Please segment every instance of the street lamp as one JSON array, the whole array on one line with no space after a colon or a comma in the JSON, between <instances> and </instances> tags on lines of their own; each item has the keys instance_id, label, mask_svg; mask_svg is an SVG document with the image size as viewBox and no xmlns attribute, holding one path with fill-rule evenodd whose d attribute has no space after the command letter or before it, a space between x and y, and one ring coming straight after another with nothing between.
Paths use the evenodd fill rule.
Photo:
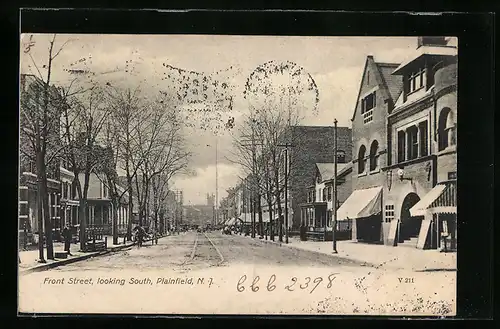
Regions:
<instances>
[{"instance_id":1,"label":"street lamp","mask_svg":"<svg viewBox=\"0 0 500 329\"><path fill-rule=\"evenodd\" d=\"M337 215L337 120L335 117L334 122L334 164L333 187L333 204L332 202L334 218L333 216L332 231L333 253L338 253L336 243L336 237ZM325 229L326 231L326 226Z\"/></svg>"},{"instance_id":2,"label":"street lamp","mask_svg":"<svg viewBox=\"0 0 500 329\"><path fill-rule=\"evenodd\" d=\"M398 168L397 174L401 182L402 181L407 180L412 181L412 178L405 177L405 172L401 167L399 170Z\"/></svg>"}]
</instances>

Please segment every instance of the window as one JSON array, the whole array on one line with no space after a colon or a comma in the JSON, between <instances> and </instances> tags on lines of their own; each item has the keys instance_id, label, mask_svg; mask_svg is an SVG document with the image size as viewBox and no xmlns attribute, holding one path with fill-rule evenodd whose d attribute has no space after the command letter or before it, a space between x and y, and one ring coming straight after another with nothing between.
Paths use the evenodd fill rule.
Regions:
<instances>
[{"instance_id":1,"label":"window","mask_svg":"<svg viewBox=\"0 0 500 329\"><path fill-rule=\"evenodd\" d=\"M360 174L364 172L365 170L365 159L366 147L363 145L362 145L359 150L358 155L358 174Z\"/></svg>"},{"instance_id":2,"label":"window","mask_svg":"<svg viewBox=\"0 0 500 329\"><path fill-rule=\"evenodd\" d=\"M323 193L322 201L326 201L327 197L327 193L326 190L327 192L326 188L323 188L323 190L322 195Z\"/></svg>"},{"instance_id":3,"label":"window","mask_svg":"<svg viewBox=\"0 0 500 329\"><path fill-rule=\"evenodd\" d=\"M370 150L370 171L373 171L377 169L378 165L378 141L374 140L371 145Z\"/></svg>"},{"instance_id":4,"label":"window","mask_svg":"<svg viewBox=\"0 0 500 329\"><path fill-rule=\"evenodd\" d=\"M332 199L332 187L330 187L332 186L328 187L328 201L331 201Z\"/></svg>"},{"instance_id":5,"label":"window","mask_svg":"<svg viewBox=\"0 0 500 329\"><path fill-rule=\"evenodd\" d=\"M78 191L77 193L77 183L75 179L72 184L71 191L71 197L72 199L76 199Z\"/></svg>"},{"instance_id":6,"label":"window","mask_svg":"<svg viewBox=\"0 0 500 329\"><path fill-rule=\"evenodd\" d=\"M363 121L365 124L370 122L373 121L373 109L376 105L376 92L374 92L362 99L361 104L361 112L363 115Z\"/></svg>"},{"instance_id":7,"label":"window","mask_svg":"<svg viewBox=\"0 0 500 329\"><path fill-rule=\"evenodd\" d=\"M340 163L345 163L346 159L346 156L345 151L341 150L338 150L337 153L337 162Z\"/></svg>"},{"instance_id":8,"label":"window","mask_svg":"<svg viewBox=\"0 0 500 329\"><path fill-rule=\"evenodd\" d=\"M394 218L394 205L388 204L386 204L385 207L385 222L387 223L391 222Z\"/></svg>"},{"instance_id":9,"label":"window","mask_svg":"<svg viewBox=\"0 0 500 329\"><path fill-rule=\"evenodd\" d=\"M371 72L367 71L367 85L371 84L370 83L370 73Z\"/></svg>"},{"instance_id":10,"label":"window","mask_svg":"<svg viewBox=\"0 0 500 329\"><path fill-rule=\"evenodd\" d=\"M448 147L456 144L455 126L455 122L453 114L449 108L443 108L439 116L438 129L438 147L439 151L446 149Z\"/></svg>"},{"instance_id":11,"label":"window","mask_svg":"<svg viewBox=\"0 0 500 329\"><path fill-rule=\"evenodd\" d=\"M419 123L418 127L419 131L419 136L420 152L420 156L427 156L428 154L428 125L427 120L423 122Z\"/></svg>"},{"instance_id":12,"label":"window","mask_svg":"<svg viewBox=\"0 0 500 329\"><path fill-rule=\"evenodd\" d=\"M410 160L418 158L419 145L418 144L418 130L417 126L412 126L408 128L407 128L406 132L407 138L407 146L408 144L407 153L407 160Z\"/></svg>"},{"instance_id":13,"label":"window","mask_svg":"<svg viewBox=\"0 0 500 329\"><path fill-rule=\"evenodd\" d=\"M409 76L408 81L409 93L413 92L425 86L425 69L421 69L419 70L414 72Z\"/></svg>"},{"instance_id":14,"label":"window","mask_svg":"<svg viewBox=\"0 0 500 329\"><path fill-rule=\"evenodd\" d=\"M448 172L448 180L452 180L457 179L457 172Z\"/></svg>"}]
</instances>

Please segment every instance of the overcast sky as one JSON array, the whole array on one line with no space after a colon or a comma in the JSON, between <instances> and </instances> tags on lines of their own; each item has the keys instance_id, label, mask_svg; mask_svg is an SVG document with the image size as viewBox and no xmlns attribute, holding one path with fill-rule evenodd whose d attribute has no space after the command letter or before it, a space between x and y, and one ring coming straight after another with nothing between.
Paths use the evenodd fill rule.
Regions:
<instances>
[{"instance_id":1,"label":"overcast sky","mask_svg":"<svg viewBox=\"0 0 500 329\"><path fill-rule=\"evenodd\" d=\"M181 35L57 35L55 49L69 40L54 62L53 82L60 84L68 83L69 79L64 69L70 67L87 69L98 73L99 79L134 88L140 85L145 94L151 95L171 87L162 77L171 72L163 64L211 76L219 72L220 81L226 80L231 86L229 93L233 96L234 104L231 111L222 113L221 120L234 116L236 125L249 108L243 100L242 93L247 78L258 66L272 60L279 62L290 61L300 66L313 77L319 90L319 100L317 111L306 112L303 123L307 125L333 125L333 119L337 118L339 126L350 126L350 121L354 108L362 72L367 55L374 55L375 61L401 63L416 47L416 37L300 37ZM204 204L206 193L215 193L215 135L209 130L202 130L191 127L185 129L187 143L194 156L189 166L194 175L175 177L174 188L184 190L185 203ZM226 159L230 154L232 139L231 133L225 132L218 137L218 170L219 200L226 195L226 190L238 182L239 168ZM44 74L43 67L46 63L49 35L33 35L29 52L33 60L23 50L30 41L30 35L22 35L21 72L37 74L33 61ZM190 116L194 122L201 117ZM71 66L82 58L86 60ZM177 83L173 79L170 84Z\"/></svg>"}]
</instances>

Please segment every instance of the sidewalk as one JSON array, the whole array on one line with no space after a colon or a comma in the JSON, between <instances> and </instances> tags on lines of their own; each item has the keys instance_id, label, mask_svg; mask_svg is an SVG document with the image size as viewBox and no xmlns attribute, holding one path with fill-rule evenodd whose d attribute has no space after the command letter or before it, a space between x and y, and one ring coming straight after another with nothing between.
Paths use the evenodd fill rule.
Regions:
<instances>
[{"instance_id":1,"label":"sidewalk","mask_svg":"<svg viewBox=\"0 0 500 329\"><path fill-rule=\"evenodd\" d=\"M43 271L55 267L83 260L93 257L105 254L135 245L135 241L126 241L124 245L123 237L119 239L118 244L114 246L112 236L107 236L107 250L95 252L80 252L80 243L71 243L70 248L71 256L68 255L66 259L58 259L50 260L46 259L46 250L44 247L44 256L46 263L38 263L39 253L38 249L22 250L19 251L19 257L21 262L19 265L19 273L24 274L39 271ZM64 252L64 243L60 242L54 242L54 253L59 252Z\"/></svg>"},{"instance_id":2,"label":"sidewalk","mask_svg":"<svg viewBox=\"0 0 500 329\"><path fill-rule=\"evenodd\" d=\"M332 254L332 241L323 242L307 241L301 241L297 238L289 238L289 244L257 238L253 240L274 244L284 247L306 250L328 255L355 260L377 268L400 270L425 271L456 271L457 267L456 258L456 252L448 253L442 253L436 250L423 250L415 248L401 246L397 247L369 244L350 241L337 241L337 254Z\"/></svg>"}]
</instances>

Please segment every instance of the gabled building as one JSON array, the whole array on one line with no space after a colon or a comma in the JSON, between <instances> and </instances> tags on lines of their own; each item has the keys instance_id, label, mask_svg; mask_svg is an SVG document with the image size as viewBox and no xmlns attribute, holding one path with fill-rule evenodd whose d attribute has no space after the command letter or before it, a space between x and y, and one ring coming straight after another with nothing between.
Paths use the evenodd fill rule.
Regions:
<instances>
[{"instance_id":1,"label":"gabled building","mask_svg":"<svg viewBox=\"0 0 500 329\"><path fill-rule=\"evenodd\" d=\"M441 246L441 239L447 236L451 250L456 246L456 102L457 50L445 37L419 37L415 52L400 65L376 63L370 55L367 59L353 118L353 193L338 210L338 220L352 222L352 238L357 241L379 243L394 246L400 245L421 248L436 248Z\"/></svg>"},{"instance_id":2,"label":"gabled building","mask_svg":"<svg viewBox=\"0 0 500 329\"><path fill-rule=\"evenodd\" d=\"M376 242L383 241L389 230L389 226L383 223L382 211L383 207L382 200L382 192L386 178L381 169L387 166L388 161L387 156L389 148L388 143L387 117L392 113L395 103L403 88L403 78L391 74L400 65L396 63L384 63L376 62L373 56L367 56L361 80L357 99L352 118L352 186L353 192L338 210L337 215L337 221L346 221L352 228L352 239L357 241Z\"/></svg>"}]
</instances>

